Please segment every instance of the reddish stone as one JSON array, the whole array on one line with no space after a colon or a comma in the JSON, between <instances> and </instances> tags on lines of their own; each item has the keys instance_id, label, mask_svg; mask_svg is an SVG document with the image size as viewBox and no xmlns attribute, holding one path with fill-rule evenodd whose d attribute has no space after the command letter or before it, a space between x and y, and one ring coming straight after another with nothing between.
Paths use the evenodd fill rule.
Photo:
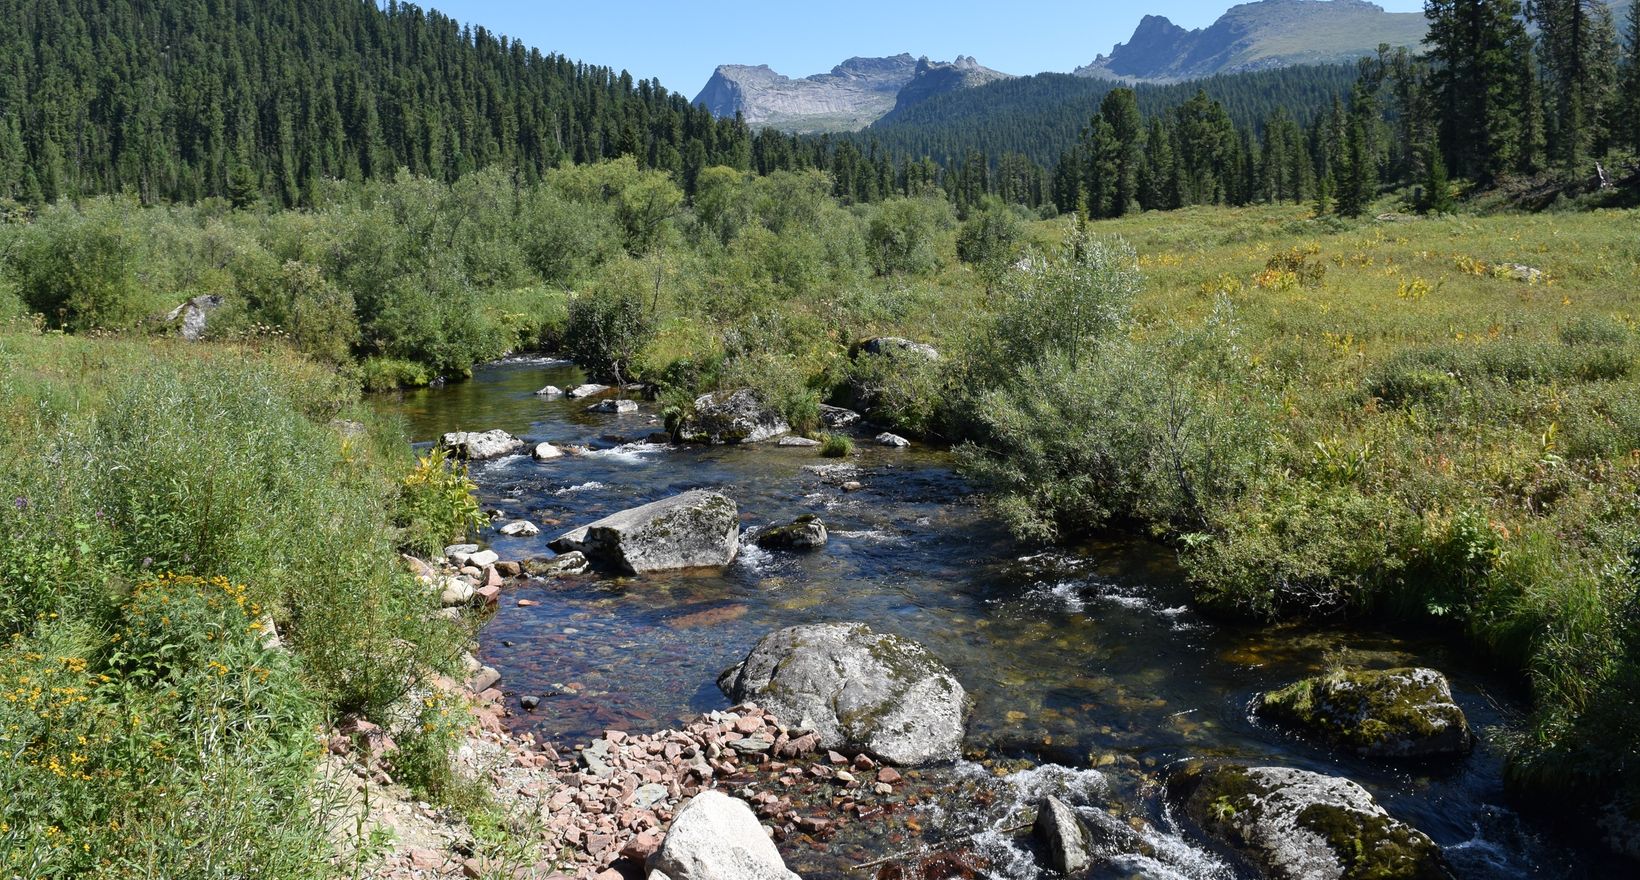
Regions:
<instances>
[{"instance_id":1,"label":"reddish stone","mask_svg":"<svg viewBox=\"0 0 1640 880\"><path fill-rule=\"evenodd\" d=\"M410 848L409 853L410 866L420 870L436 870L442 867L445 862L445 858L441 853L423 848Z\"/></svg>"},{"instance_id":2,"label":"reddish stone","mask_svg":"<svg viewBox=\"0 0 1640 880\"><path fill-rule=\"evenodd\" d=\"M755 716L743 716L735 722L734 728L738 733L748 734L760 731L763 726L762 718Z\"/></svg>"},{"instance_id":3,"label":"reddish stone","mask_svg":"<svg viewBox=\"0 0 1640 880\"><path fill-rule=\"evenodd\" d=\"M622 857L629 858L639 862L644 862L655 852L659 849L663 839L659 830L651 829L638 834L630 840L621 848L620 853Z\"/></svg>"},{"instance_id":4,"label":"reddish stone","mask_svg":"<svg viewBox=\"0 0 1640 880\"><path fill-rule=\"evenodd\" d=\"M487 567L484 571L484 586L488 588L492 587L498 589L502 586L503 582L502 576L497 570L494 565Z\"/></svg>"},{"instance_id":5,"label":"reddish stone","mask_svg":"<svg viewBox=\"0 0 1640 880\"><path fill-rule=\"evenodd\" d=\"M540 603L534 600L526 599L519 599L516 603L516 607L534 607L539 605Z\"/></svg>"},{"instance_id":6,"label":"reddish stone","mask_svg":"<svg viewBox=\"0 0 1640 880\"><path fill-rule=\"evenodd\" d=\"M902 779L902 775L892 767L883 767L878 773L877 780L884 783L893 784L898 782Z\"/></svg>"},{"instance_id":7,"label":"reddish stone","mask_svg":"<svg viewBox=\"0 0 1640 880\"><path fill-rule=\"evenodd\" d=\"M827 760L834 765L845 765L849 762L845 756L835 751L827 751Z\"/></svg>"},{"instance_id":8,"label":"reddish stone","mask_svg":"<svg viewBox=\"0 0 1640 880\"><path fill-rule=\"evenodd\" d=\"M501 592L500 585L487 585L475 591L478 602L486 606L490 606L498 604Z\"/></svg>"}]
</instances>

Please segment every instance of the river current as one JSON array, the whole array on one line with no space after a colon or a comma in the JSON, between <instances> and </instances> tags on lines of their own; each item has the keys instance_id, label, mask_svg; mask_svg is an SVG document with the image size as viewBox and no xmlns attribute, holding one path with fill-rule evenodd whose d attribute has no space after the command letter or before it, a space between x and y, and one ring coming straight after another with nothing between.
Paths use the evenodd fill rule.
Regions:
<instances>
[{"instance_id":1,"label":"river current","mask_svg":"<svg viewBox=\"0 0 1640 880\"><path fill-rule=\"evenodd\" d=\"M623 415L588 413L586 401L535 397L542 386L574 387L582 377L573 366L547 359L520 359L480 368L472 381L382 399L381 406L402 416L413 439L426 444L445 431L503 429L532 442L584 445L590 452L538 463L526 455L473 465L484 508L541 526L538 538L482 537L506 559L546 555L551 537L616 511L698 487L719 490L738 502L744 532L811 512L826 521L831 541L817 554L772 554L746 542L736 563L718 573L617 578L583 577L509 587L481 635L481 659L502 672L515 727L567 747L611 728L652 731L697 713L729 706L713 682L765 633L797 623L855 620L917 640L946 663L976 700L966 744L972 761L912 774L905 807L881 827L845 829L827 840L781 844L791 866L806 877L875 876L848 867L915 845L982 831L973 843L992 877L1039 877L1026 839L1005 831L1041 792L1059 791L1085 810L1146 827L1144 851L1107 863L1096 877L1244 877L1230 859L1176 829L1155 781L1169 764L1188 757L1220 757L1347 776L1369 788L1390 813L1433 836L1460 877L1605 877L1622 870L1520 817L1505 804L1498 736L1521 722L1523 699L1512 680L1476 666L1458 638L1401 638L1368 629L1303 626L1241 628L1196 613L1171 550L1128 537L1055 550L1019 544L986 511L943 451L884 449L865 442L842 465L810 448L673 446L644 442L660 425L655 403ZM1248 704L1256 694L1338 663L1372 666L1427 665L1445 671L1481 742L1461 761L1413 768L1351 758L1249 719ZM517 709L522 694L543 698L534 714ZM843 492L845 479L865 484L861 491Z\"/></svg>"}]
</instances>

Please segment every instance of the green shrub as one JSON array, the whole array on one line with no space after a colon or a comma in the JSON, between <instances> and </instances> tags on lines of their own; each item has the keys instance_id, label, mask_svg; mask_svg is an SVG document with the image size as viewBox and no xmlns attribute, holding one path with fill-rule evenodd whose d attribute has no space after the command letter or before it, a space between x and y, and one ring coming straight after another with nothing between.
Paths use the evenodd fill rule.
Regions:
<instances>
[{"instance_id":1,"label":"green shrub","mask_svg":"<svg viewBox=\"0 0 1640 880\"><path fill-rule=\"evenodd\" d=\"M877 355L861 353L847 363L842 394L837 399L841 404L860 410L870 421L918 437L930 437L942 432L943 408L946 396L946 374L941 364L915 352L889 351Z\"/></svg>"},{"instance_id":2,"label":"green shrub","mask_svg":"<svg viewBox=\"0 0 1640 880\"><path fill-rule=\"evenodd\" d=\"M443 548L454 541L464 540L488 524L488 518L480 509L475 496L477 486L469 479L465 465L449 460L444 450L436 449L418 458L415 466L403 479L400 497L398 521L405 531L402 544L407 550L427 556L438 555Z\"/></svg>"},{"instance_id":3,"label":"green shrub","mask_svg":"<svg viewBox=\"0 0 1640 880\"><path fill-rule=\"evenodd\" d=\"M31 227L11 261L20 296L30 309L44 316L52 325L73 331L126 327L141 316L142 304L136 277L137 245L132 233L111 210L83 216L66 207L48 211Z\"/></svg>"},{"instance_id":4,"label":"green shrub","mask_svg":"<svg viewBox=\"0 0 1640 880\"><path fill-rule=\"evenodd\" d=\"M365 360L358 367L361 385L367 391L376 392L427 386L435 377L426 366L418 363L390 358L373 357Z\"/></svg>"},{"instance_id":5,"label":"green shrub","mask_svg":"<svg viewBox=\"0 0 1640 880\"><path fill-rule=\"evenodd\" d=\"M943 199L923 198L893 198L876 205L868 222L867 243L876 272L881 275L898 274L927 274L937 268L941 261L940 248L942 240L955 223L955 218L949 203Z\"/></svg>"},{"instance_id":6,"label":"green shrub","mask_svg":"<svg viewBox=\"0 0 1640 880\"><path fill-rule=\"evenodd\" d=\"M833 433L824 435L822 440L821 455L828 458L845 458L854 452L855 447L851 438L846 435Z\"/></svg>"},{"instance_id":7,"label":"green shrub","mask_svg":"<svg viewBox=\"0 0 1640 880\"><path fill-rule=\"evenodd\" d=\"M617 383L634 378L631 367L647 341L655 332L650 305L639 290L617 283L605 285L576 297L570 304L565 332L566 347L571 356L593 379Z\"/></svg>"}]
</instances>

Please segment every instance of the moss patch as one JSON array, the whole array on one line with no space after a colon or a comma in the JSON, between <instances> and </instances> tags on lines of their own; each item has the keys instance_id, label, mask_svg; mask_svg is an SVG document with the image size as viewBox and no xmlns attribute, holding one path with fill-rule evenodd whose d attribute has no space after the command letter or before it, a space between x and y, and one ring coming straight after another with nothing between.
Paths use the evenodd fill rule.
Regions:
<instances>
[{"instance_id":1,"label":"moss patch","mask_svg":"<svg viewBox=\"0 0 1640 880\"><path fill-rule=\"evenodd\" d=\"M1317 803L1304 809L1298 816L1298 825L1322 836L1344 866L1343 880L1446 880L1450 877L1438 848L1428 837L1386 816L1368 816L1356 811Z\"/></svg>"},{"instance_id":2,"label":"moss patch","mask_svg":"<svg viewBox=\"0 0 1640 880\"><path fill-rule=\"evenodd\" d=\"M1470 734L1463 712L1454 704L1443 679L1428 670L1398 669L1385 671L1337 670L1263 695L1254 710L1269 720L1301 729L1367 756L1412 757L1461 752L1469 746Z\"/></svg>"}]
</instances>

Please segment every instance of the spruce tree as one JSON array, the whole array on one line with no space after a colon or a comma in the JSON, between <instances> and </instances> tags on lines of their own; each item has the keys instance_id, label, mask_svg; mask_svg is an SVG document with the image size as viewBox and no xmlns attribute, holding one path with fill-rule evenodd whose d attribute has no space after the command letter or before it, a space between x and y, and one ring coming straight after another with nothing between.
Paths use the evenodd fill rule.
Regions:
<instances>
[{"instance_id":1,"label":"spruce tree","mask_svg":"<svg viewBox=\"0 0 1640 880\"><path fill-rule=\"evenodd\" d=\"M1523 146L1530 146L1531 136L1525 135L1533 73L1527 55L1531 45L1517 0L1427 0L1425 12L1431 26L1425 40L1433 66L1432 79L1440 127L1440 138L1449 168L1463 176L1490 182L1501 175L1521 170Z\"/></svg>"},{"instance_id":2,"label":"spruce tree","mask_svg":"<svg viewBox=\"0 0 1640 880\"><path fill-rule=\"evenodd\" d=\"M1617 38L1610 9L1603 0L1532 0L1527 12L1539 31L1537 47L1543 73L1543 93L1550 96L1544 111L1547 122L1548 153L1553 164L1568 170L1578 167L1589 155L1601 153L1608 141L1607 120L1616 85Z\"/></svg>"},{"instance_id":3,"label":"spruce tree","mask_svg":"<svg viewBox=\"0 0 1640 880\"><path fill-rule=\"evenodd\" d=\"M1138 205L1139 170L1143 161L1145 131L1136 96L1132 89L1118 88L1109 93L1101 104L1100 117L1108 124L1113 143L1112 163L1114 176L1109 216L1122 216Z\"/></svg>"},{"instance_id":4,"label":"spruce tree","mask_svg":"<svg viewBox=\"0 0 1640 880\"><path fill-rule=\"evenodd\" d=\"M1423 193L1421 208L1424 213L1441 214L1451 213L1457 208L1451 192L1451 186L1445 164L1438 149L1432 149L1424 161L1426 171L1422 185Z\"/></svg>"},{"instance_id":5,"label":"spruce tree","mask_svg":"<svg viewBox=\"0 0 1640 880\"><path fill-rule=\"evenodd\" d=\"M1617 133L1624 138L1624 148L1640 156L1640 0L1630 4L1627 18L1622 76L1618 95L1615 101L1613 118L1620 123L1625 130Z\"/></svg>"}]
</instances>

